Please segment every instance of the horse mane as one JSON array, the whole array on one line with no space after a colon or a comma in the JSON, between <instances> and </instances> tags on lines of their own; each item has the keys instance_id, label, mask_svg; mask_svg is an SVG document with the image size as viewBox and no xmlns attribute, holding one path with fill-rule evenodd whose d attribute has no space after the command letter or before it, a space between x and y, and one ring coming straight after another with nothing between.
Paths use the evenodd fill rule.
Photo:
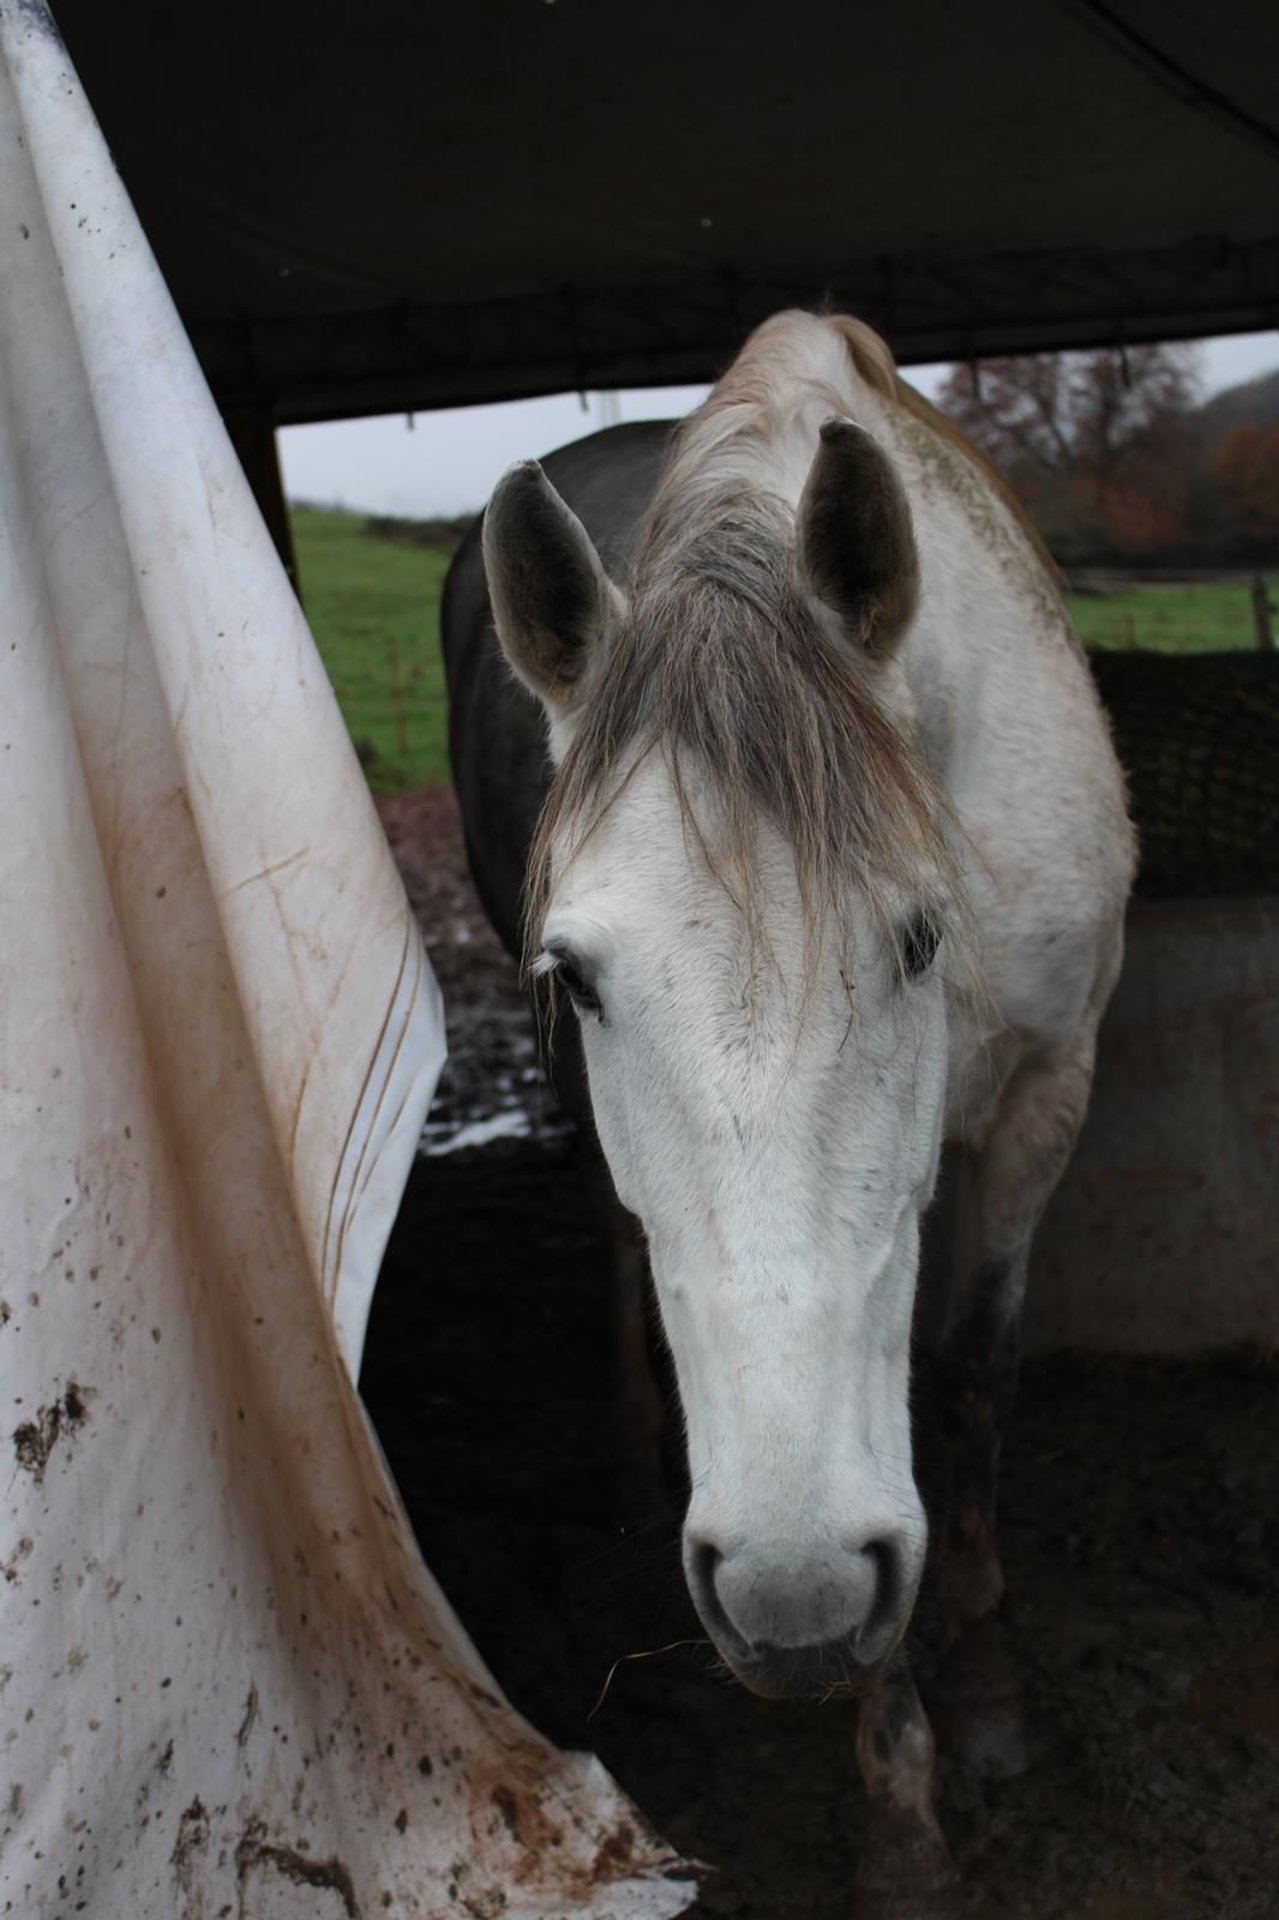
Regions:
<instances>
[{"instance_id":1,"label":"horse mane","mask_svg":"<svg viewBox=\"0 0 1279 1920\"><path fill-rule=\"evenodd\" d=\"M794 509L759 480L757 450L777 420L775 391L763 371L738 363L676 434L641 532L626 618L582 690L573 737L552 779L530 858L526 919L530 955L535 954L551 889L552 859L579 848L599 827L639 766L655 751L668 763L686 825L745 917L752 938L768 946L760 872L759 822L768 821L789 845L810 935L855 892L885 928L896 927L905 911L923 905L943 923L963 914L945 833L946 805L915 748L890 716L874 684L878 669L859 658L811 605L794 578ZM900 381L886 345L861 322L833 320L867 384L930 418L933 410Z\"/></svg>"}]
</instances>

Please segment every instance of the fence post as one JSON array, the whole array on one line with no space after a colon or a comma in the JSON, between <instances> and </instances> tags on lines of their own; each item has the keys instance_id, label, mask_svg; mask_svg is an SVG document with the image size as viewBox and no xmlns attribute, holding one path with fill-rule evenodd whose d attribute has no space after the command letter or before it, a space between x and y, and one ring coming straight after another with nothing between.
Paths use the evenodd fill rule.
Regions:
<instances>
[{"instance_id":1,"label":"fence post","mask_svg":"<svg viewBox=\"0 0 1279 1920\"><path fill-rule=\"evenodd\" d=\"M1259 575L1254 578L1251 589L1257 645L1262 650L1275 650L1275 638L1267 583L1263 576Z\"/></svg>"}]
</instances>

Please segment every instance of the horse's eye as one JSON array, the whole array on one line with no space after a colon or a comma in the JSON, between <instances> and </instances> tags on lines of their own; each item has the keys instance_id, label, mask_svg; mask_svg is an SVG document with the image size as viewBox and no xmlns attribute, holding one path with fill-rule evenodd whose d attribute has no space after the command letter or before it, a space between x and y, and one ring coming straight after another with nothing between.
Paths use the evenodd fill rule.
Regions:
<instances>
[{"instance_id":1,"label":"horse's eye","mask_svg":"<svg viewBox=\"0 0 1279 1920\"><path fill-rule=\"evenodd\" d=\"M598 994L571 957L560 953L551 953L552 971L557 982L567 992L580 1013L589 1013L602 1018L602 1006Z\"/></svg>"},{"instance_id":2,"label":"horse's eye","mask_svg":"<svg viewBox=\"0 0 1279 1920\"><path fill-rule=\"evenodd\" d=\"M917 980L929 969L936 955L941 939L941 931L926 910L921 909L912 916L903 933L901 954L904 976L910 980Z\"/></svg>"}]
</instances>

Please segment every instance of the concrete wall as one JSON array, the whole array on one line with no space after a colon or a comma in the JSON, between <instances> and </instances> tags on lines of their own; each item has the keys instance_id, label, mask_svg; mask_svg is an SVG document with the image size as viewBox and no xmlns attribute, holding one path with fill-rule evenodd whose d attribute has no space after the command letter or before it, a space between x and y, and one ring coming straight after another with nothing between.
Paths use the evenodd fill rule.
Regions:
<instances>
[{"instance_id":1,"label":"concrete wall","mask_svg":"<svg viewBox=\"0 0 1279 1920\"><path fill-rule=\"evenodd\" d=\"M1041 1225L1033 1264L1026 1329L1028 1349L1065 1346L1169 1354L1251 1342L1279 1350L1279 899L1136 902L1130 911L1125 969L1104 1026L1092 1105L1077 1154Z\"/></svg>"}]
</instances>

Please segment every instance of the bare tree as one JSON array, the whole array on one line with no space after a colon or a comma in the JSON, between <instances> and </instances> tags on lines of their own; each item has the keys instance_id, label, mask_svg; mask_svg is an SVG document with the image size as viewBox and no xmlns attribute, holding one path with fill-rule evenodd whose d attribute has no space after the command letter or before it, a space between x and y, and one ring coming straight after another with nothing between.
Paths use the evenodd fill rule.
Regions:
<instances>
[{"instance_id":1,"label":"bare tree","mask_svg":"<svg viewBox=\"0 0 1279 1920\"><path fill-rule=\"evenodd\" d=\"M1279 537L1279 424L1267 427L1242 424L1231 429L1223 439L1217 454L1216 471L1222 491L1238 515L1244 531L1250 535Z\"/></svg>"},{"instance_id":2,"label":"bare tree","mask_svg":"<svg viewBox=\"0 0 1279 1920\"><path fill-rule=\"evenodd\" d=\"M1148 548L1174 538L1185 511L1192 439L1190 424L1198 390L1197 351L1188 345L1158 345L1071 354L1021 356L955 366L941 390L939 402L1026 500L1048 538L1065 556L1089 546L1114 542Z\"/></svg>"}]
</instances>

